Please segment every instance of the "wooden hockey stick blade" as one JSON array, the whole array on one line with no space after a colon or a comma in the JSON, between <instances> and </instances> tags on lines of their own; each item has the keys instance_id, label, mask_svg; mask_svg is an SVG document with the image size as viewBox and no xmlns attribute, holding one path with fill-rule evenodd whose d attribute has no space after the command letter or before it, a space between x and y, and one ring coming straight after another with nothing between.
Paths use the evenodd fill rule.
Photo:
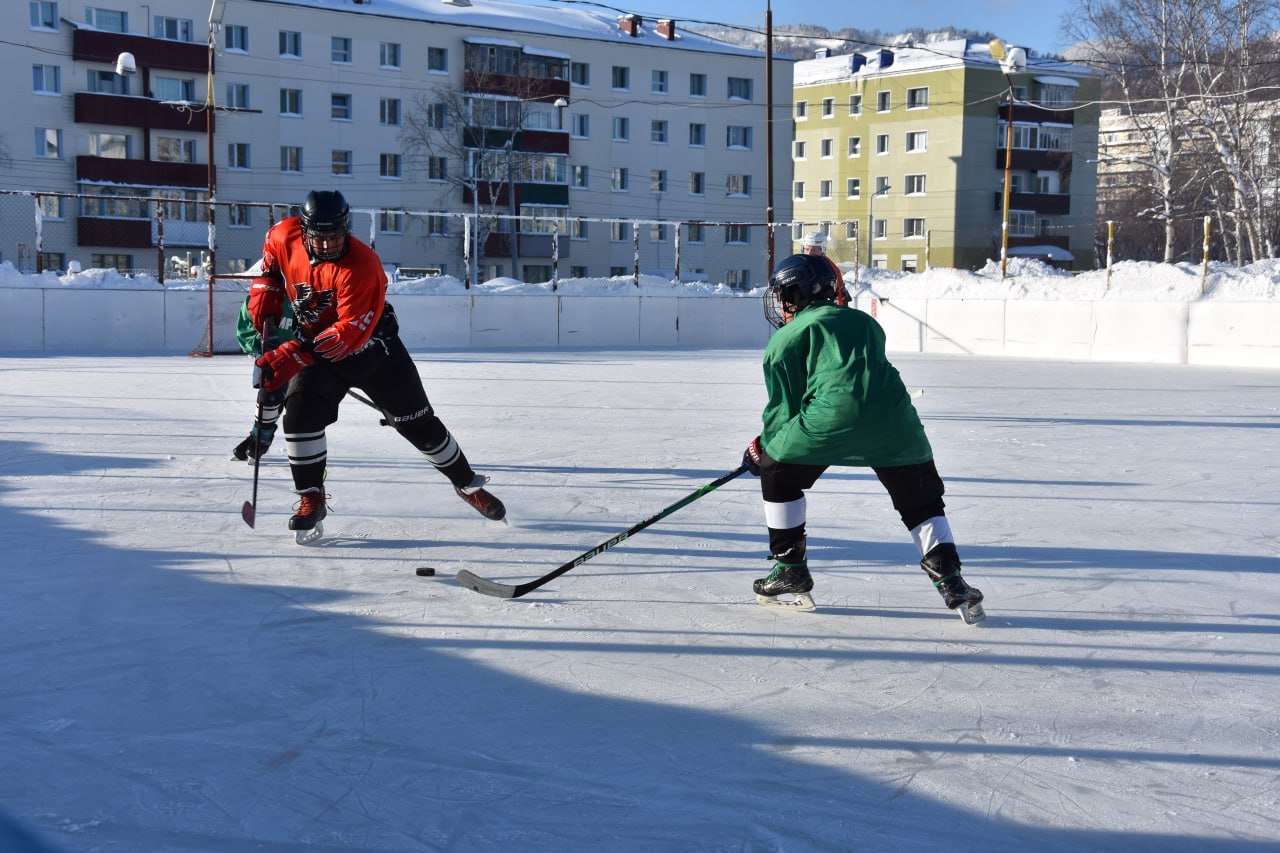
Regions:
<instances>
[{"instance_id":1,"label":"wooden hockey stick blade","mask_svg":"<svg viewBox=\"0 0 1280 853\"><path fill-rule=\"evenodd\" d=\"M473 591L489 596L507 599L517 598L520 593L519 586L495 582L478 576L467 570L460 570L456 576L457 582L462 586Z\"/></svg>"},{"instance_id":2,"label":"wooden hockey stick blade","mask_svg":"<svg viewBox=\"0 0 1280 853\"><path fill-rule=\"evenodd\" d=\"M246 524L252 529L255 525L256 510L253 503L249 501L245 501L242 508L242 517Z\"/></svg>"}]
</instances>

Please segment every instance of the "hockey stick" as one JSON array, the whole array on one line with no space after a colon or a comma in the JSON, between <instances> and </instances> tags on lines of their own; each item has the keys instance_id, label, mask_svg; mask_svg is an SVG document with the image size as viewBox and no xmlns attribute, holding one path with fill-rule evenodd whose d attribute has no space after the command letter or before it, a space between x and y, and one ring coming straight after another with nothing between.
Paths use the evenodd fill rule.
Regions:
<instances>
[{"instance_id":1,"label":"hockey stick","mask_svg":"<svg viewBox=\"0 0 1280 853\"><path fill-rule=\"evenodd\" d=\"M258 492L261 453L261 428L264 405L264 392L261 386L261 376L259 382L256 419L254 427L255 439L253 485L252 500L246 501L242 507L242 518L250 528L254 528L256 517L256 504ZM268 340L268 321L264 321L261 332L262 345L264 350Z\"/></svg>"},{"instance_id":2,"label":"hockey stick","mask_svg":"<svg viewBox=\"0 0 1280 853\"><path fill-rule=\"evenodd\" d=\"M655 523L746 472L748 467L743 465L707 484L645 520L565 563L554 570L534 580L515 585L499 583L482 578L465 569L458 572L457 579L459 584L473 591L486 595L508 599L518 598L562 575Z\"/></svg>"},{"instance_id":3,"label":"hockey stick","mask_svg":"<svg viewBox=\"0 0 1280 853\"><path fill-rule=\"evenodd\" d=\"M390 426L387 413L378 406L370 399L354 391L349 389L347 395L376 410L382 415L379 422L380 426Z\"/></svg>"}]
</instances>

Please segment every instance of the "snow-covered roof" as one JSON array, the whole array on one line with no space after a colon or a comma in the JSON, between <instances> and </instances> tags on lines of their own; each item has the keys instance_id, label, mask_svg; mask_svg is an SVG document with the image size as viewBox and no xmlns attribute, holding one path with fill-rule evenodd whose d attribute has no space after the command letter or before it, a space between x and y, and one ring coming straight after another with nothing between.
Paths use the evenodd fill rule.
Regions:
<instances>
[{"instance_id":1,"label":"snow-covered roof","mask_svg":"<svg viewBox=\"0 0 1280 853\"><path fill-rule=\"evenodd\" d=\"M1071 78L1056 76L1036 76L1034 79L1038 82L1045 84L1054 85L1076 87L1079 85L1079 81Z\"/></svg>"},{"instance_id":2,"label":"snow-covered roof","mask_svg":"<svg viewBox=\"0 0 1280 853\"><path fill-rule=\"evenodd\" d=\"M336 3L332 0L257 0L257 2L307 7L343 13L426 21L443 24L524 34L587 39L648 47L762 57L762 52L719 41L687 29L678 29L675 40L656 34L657 18L645 17L638 36L632 37L620 30L616 15L558 5L542 5L501 0L473 0L469 6L452 5L441 0L367 0L361 3ZM781 62L790 62L790 58L774 57Z\"/></svg>"},{"instance_id":3,"label":"snow-covered roof","mask_svg":"<svg viewBox=\"0 0 1280 853\"><path fill-rule=\"evenodd\" d=\"M999 68L999 63L991 56L988 44L964 39L954 39L925 45L893 48L800 61L794 67L794 86L799 87L876 76L911 73L967 66ZM1070 74L1082 77L1099 76L1092 69L1055 59L1030 57L1026 72L1050 71L1060 75ZM1038 80L1063 80L1062 85L1078 85L1078 81L1068 77L1037 77Z\"/></svg>"}]
</instances>

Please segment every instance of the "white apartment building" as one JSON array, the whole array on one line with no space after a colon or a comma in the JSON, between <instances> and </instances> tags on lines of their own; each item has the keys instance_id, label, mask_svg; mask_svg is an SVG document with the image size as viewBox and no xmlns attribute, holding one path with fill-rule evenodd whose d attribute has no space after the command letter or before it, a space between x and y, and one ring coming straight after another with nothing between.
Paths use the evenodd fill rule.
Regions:
<instances>
[{"instance_id":1,"label":"white apartment building","mask_svg":"<svg viewBox=\"0 0 1280 853\"><path fill-rule=\"evenodd\" d=\"M455 179L485 168L462 143L457 156L428 157L404 144L403 132L412 112L439 108L451 98L465 104L469 121L438 121L455 141L499 138L520 154L510 182L491 188L500 212L521 215L515 276L536 282L551 277L551 230L557 230L560 277L631 274L634 255L632 226L587 218L693 223L680 228L681 272L747 287L764 282L766 229L697 223L764 222L766 207L766 72L764 55L690 33L677 22L485 0L226 0L210 51L210 0L31 0L4 4L5 31L22 34L0 46L0 66L14 83L4 130L13 165L0 173L0 189L91 194L95 199L43 199L40 267L61 268L69 262L154 270L161 240L170 257L206 247L208 228L196 204L214 184L216 200L247 205L217 212L217 271L234 271L255 260L275 211L249 203L299 204L309 189L339 188L358 212L352 230L375 247L389 267L427 268L463 276L462 219L478 204ZM640 270L674 274L676 233L673 224L645 225L639 231ZM775 221L790 219L790 122L774 123ZM482 278L512 274L509 234L489 233ZM791 98L792 61L774 59L774 100L784 115ZM31 266L15 246L33 237L12 224L0 230L0 258ZM111 200L134 193L165 200L162 226L155 221L155 206ZM123 77L114 72L118 56L133 55L138 73ZM3 196L4 219L30 215ZM213 90L212 134L206 127L208 80Z\"/></svg>"}]
</instances>

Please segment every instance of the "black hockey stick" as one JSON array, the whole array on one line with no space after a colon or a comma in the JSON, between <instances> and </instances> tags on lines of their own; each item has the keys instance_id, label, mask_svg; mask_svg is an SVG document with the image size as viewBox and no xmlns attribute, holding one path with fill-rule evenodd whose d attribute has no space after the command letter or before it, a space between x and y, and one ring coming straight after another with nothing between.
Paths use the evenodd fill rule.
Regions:
<instances>
[{"instance_id":1,"label":"black hockey stick","mask_svg":"<svg viewBox=\"0 0 1280 853\"><path fill-rule=\"evenodd\" d=\"M382 416L379 422L380 426L390 426L387 413L381 409L378 405L368 398L354 391L349 389L346 394L355 399L379 412Z\"/></svg>"},{"instance_id":2,"label":"black hockey stick","mask_svg":"<svg viewBox=\"0 0 1280 853\"><path fill-rule=\"evenodd\" d=\"M252 501L246 501L242 507L242 518L250 528L254 528L256 517L256 503L258 494L260 463L262 453L261 440L261 429L264 405L263 406L264 394L261 375L259 373L259 383L256 418L254 428L255 437L254 448L254 467ZM265 351L268 340L268 322L264 321L261 332L262 347Z\"/></svg>"},{"instance_id":3,"label":"black hockey stick","mask_svg":"<svg viewBox=\"0 0 1280 853\"><path fill-rule=\"evenodd\" d=\"M457 573L458 584L481 594L508 599L518 598L560 576L691 503L746 472L748 467L743 465L707 484L645 520L565 563L554 570L534 580L515 585L499 583L482 578L465 569Z\"/></svg>"}]
</instances>

